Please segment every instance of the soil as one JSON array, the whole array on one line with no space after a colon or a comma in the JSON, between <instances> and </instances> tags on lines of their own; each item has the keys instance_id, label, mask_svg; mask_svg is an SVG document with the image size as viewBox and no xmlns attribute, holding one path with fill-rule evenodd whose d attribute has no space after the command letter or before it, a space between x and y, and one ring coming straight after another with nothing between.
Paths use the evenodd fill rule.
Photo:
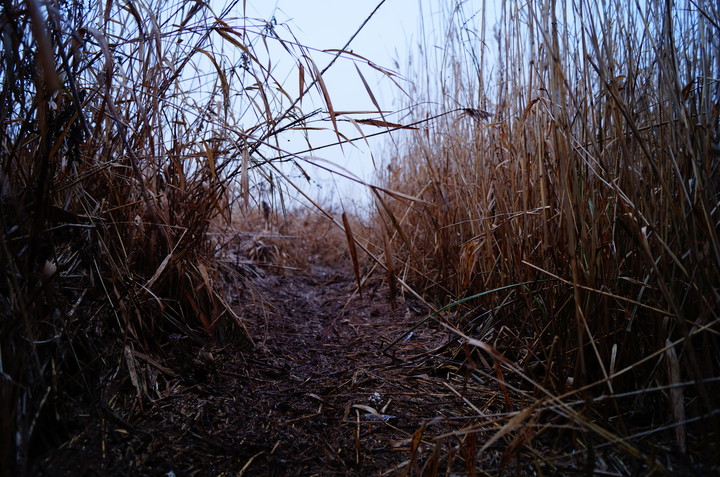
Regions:
<instances>
[{"instance_id":1,"label":"soil","mask_svg":"<svg viewBox=\"0 0 720 477\"><path fill-rule=\"evenodd\" d=\"M236 291L233 305L254 341L199 346L187 336L173 335L166 347L167 355L161 360L130 349L118 373L135 372L137 384L126 378L122 389L105 392L104 404L91 410L78 409L65 443L34 460L34 475L387 475L428 473L436 467L469 471L462 456L475 450L475 439L452 435L479 406L487 412L504 411L500 395L491 385L474 382L470 387L459 363L446 351L452 339L446 331L424 325L410 332L428 311L420 302L400 297L394 307L380 281L358 293L351 265L345 262L332 265L310 264L306 269L279 273L266 272L251 281L250 291ZM497 468L498 452L487 452L485 463Z\"/></svg>"}]
</instances>

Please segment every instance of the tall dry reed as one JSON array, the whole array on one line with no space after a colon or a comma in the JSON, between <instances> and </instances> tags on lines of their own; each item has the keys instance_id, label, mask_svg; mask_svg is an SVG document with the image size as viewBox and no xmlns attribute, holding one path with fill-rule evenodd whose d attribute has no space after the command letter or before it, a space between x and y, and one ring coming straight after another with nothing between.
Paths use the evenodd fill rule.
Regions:
<instances>
[{"instance_id":1,"label":"tall dry reed","mask_svg":"<svg viewBox=\"0 0 720 477\"><path fill-rule=\"evenodd\" d=\"M418 80L409 105L416 120L452 111L414 133L392 154L382 178L384 185L422 199L431 205L388 199L390 213L379 205L380 222L390 237L396 276L431 295L442 305L501 288L465 302L464 312L444 318L459 334L501 350L513 375L542 400L564 402L631 393L606 405L589 405L583 410L558 404L564 423L612 443L638 457L645 437L629 437L643 429L655 429L683 452L690 448L716 458L720 416L718 408L720 289L720 127L720 34L718 6L712 2L539 1L483 4L481 12L469 12L457 1L432 26L438 34L419 45L419 59L410 65Z\"/></svg>"},{"instance_id":2,"label":"tall dry reed","mask_svg":"<svg viewBox=\"0 0 720 477\"><path fill-rule=\"evenodd\" d=\"M230 224L239 208L259 205L259 183L277 187L277 160L291 161L296 158L280 147L282 136L291 131L307 131L307 118L337 121L321 74L309 53L285 26L272 19L245 18L243 2L235 1L215 12L208 3L179 1L69 2L7 0L0 6L0 32L3 44L0 75L0 305L0 475L22 475L27 471L29 456L61 442L68 422L62 411L73 403L106 411L121 385L137 391L137 406L164 385L161 378L146 369L148 353L158 353L171 333L192 338L242 336L242 323L224 299L215 253L220 244L207 232ZM294 79L292 89L273 76L279 59ZM324 107L306 116L301 107L303 95Z\"/></svg>"}]
</instances>

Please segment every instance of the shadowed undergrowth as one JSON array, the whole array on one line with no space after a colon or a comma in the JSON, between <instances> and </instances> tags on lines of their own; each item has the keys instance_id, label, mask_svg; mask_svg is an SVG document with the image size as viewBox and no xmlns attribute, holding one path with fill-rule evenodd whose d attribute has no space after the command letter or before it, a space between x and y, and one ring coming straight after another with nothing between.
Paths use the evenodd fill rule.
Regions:
<instances>
[{"instance_id":1,"label":"shadowed undergrowth","mask_svg":"<svg viewBox=\"0 0 720 477\"><path fill-rule=\"evenodd\" d=\"M232 2L219 12L200 2L29 2L4 1L1 14L2 56L0 103L0 200L0 310L1 316L0 467L4 476L24 474L30 456L63 440L63 403L81 401L105 409L120 385L132 386L140 401L158 382L136 369L136 358L157 351L170 334L183 334L202 342L210 336L220 340L244 335L241 319L230 308L219 286L223 279L216 255L227 243L226 227L246 219L236 211L284 204L283 191L296 185L283 180L283 170L276 162L293 162L297 158L280 147L282 137L328 126L307 124L310 119L337 125L320 69L284 24L241 16L245 2ZM291 89L274 77L276 60L282 59L296 81ZM324 106L306 115L299 106L303 101Z\"/></svg>"}]
</instances>

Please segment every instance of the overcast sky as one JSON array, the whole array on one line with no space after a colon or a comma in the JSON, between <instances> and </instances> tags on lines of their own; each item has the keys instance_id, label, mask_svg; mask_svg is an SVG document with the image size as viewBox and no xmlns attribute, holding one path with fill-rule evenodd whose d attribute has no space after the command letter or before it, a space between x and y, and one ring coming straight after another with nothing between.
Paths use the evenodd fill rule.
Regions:
<instances>
[{"instance_id":1,"label":"overcast sky","mask_svg":"<svg viewBox=\"0 0 720 477\"><path fill-rule=\"evenodd\" d=\"M246 0L246 17L268 20L274 17L278 23L286 25L304 46L320 50L341 49L381 2L377 0L342 1L334 0ZM385 0L368 23L349 46L350 50L381 66L405 76L410 53L417 55L418 38L431 32L421 32L421 15L427 30L437 24L443 7L447 9L449 0ZM328 87L335 111L371 111L374 107L351 61L339 61L323 77ZM342 151L338 148L324 149L315 155L339 165L368 181L373 181L370 151L381 162L386 136L373 141L370 148L360 142L359 149L345 145ZM398 97L403 94L390 80L365 66L363 72L382 108L389 111L398 106ZM311 174L314 179L314 194L318 197L344 195L357 199L366 194L361 188L349 187L346 181L334 181L321 171ZM324 68L334 55L317 51L312 56L320 69ZM334 134L316 135L313 146L333 141ZM412 78L400 79L401 86L406 89ZM472 0L466 0L466 9L471 10ZM293 78L288 78L289 85L298 81ZM405 134L401 131L393 134Z\"/></svg>"}]
</instances>

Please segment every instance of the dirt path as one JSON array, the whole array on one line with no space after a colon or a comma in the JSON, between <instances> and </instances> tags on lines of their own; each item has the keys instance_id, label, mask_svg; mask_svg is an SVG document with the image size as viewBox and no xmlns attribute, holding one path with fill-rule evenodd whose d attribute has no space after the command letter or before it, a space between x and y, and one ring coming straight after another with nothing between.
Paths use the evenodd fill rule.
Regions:
<instances>
[{"instance_id":1,"label":"dirt path","mask_svg":"<svg viewBox=\"0 0 720 477\"><path fill-rule=\"evenodd\" d=\"M262 314L256 314L254 335L266 337L257 346L257 352L245 355L243 400L250 411L242 433L254 456L260 453L248 468L261 475L329 475L397 473L410 456L410 439L433 406L442 405L442 400L430 401L414 384L414 380L403 369L407 363L382 352L385 346L419 320L424 309L416 303L404 304L392 310L384 289L365 291L362 297L354 293L354 280L347 266L335 269L316 265L310 272L285 276L272 275L256 283L257 291L270 302L272 312L266 322ZM443 333L427 333L423 342L414 339L415 354L442 346Z\"/></svg>"},{"instance_id":2,"label":"dirt path","mask_svg":"<svg viewBox=\"0 0 720 477\"><path fill-rule=\"evenodd\" d=\"M389 354L382 349L420 320L426 310L416 302L402 302L393 310L383 288L365 290L362 297L354 293L354 281L348 266L332 268L312 265L308 271L266 275L253 281L253 294L241 294L236 298L239 315L244 316L255 345L193 348L179 344L162 370L145 359L136 360L146 373L155 373L159 398L140 409L132 405L130 382L123 393L111 394L100 418L80 417L83 427L59 450L44 458L37 471L47 475L77 475L78 465L89 475L218 475L222 474L265 475L395 475L412 467L418 470L428 461L452 458L452 446L441 440L436 457L431 457L435 446L431 436L458 426L451 419L473 413L462 396L464 384L460 378L447 379L447 371L457 371L457 362L447 357L447 364L429 352L442 346L448 336L439 330L421 328ZM446 418L428 428L412 454L412 435L424 424L442 415ZM476 395L463 395L473 402L492 406L492 395L480 396L475 385Z\"/></svg>"}]
</instances>

